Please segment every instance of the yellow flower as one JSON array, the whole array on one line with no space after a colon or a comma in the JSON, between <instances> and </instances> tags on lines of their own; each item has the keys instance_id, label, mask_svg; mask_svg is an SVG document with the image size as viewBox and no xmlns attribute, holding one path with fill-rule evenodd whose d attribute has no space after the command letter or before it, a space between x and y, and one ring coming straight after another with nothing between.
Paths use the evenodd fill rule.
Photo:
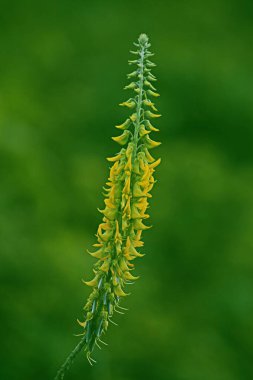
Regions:
<instances>
[{"instance_id":1,"label":"yellow flower","mask_svg":"<svg viewBox=\"0 0 253 380\"><path fill-rule=\"evenodd\" d=\"M151 112L148 110L149 111L145 111L145 115L148 117L155 118L161 117L161 115L159 114L155 114Z\"/></svg>"},{"instance_id":2,"label":"yellow flower","mask_svg":"<svg viewBox=\"0 0 253 380\"><path fill-rule=\"evenodd\" d=\"M150 163L150 168L154 168L158 166L160 164L161 160L160 158L154 162L151 164Z\"/></svg>"},{"instance_id":3,"label":"yellow flower","mask_svg":"<svg viewBox=\"0 0 253 380\"><path fill-rule=\"evenodd\" d=\"M157 142L153 140L148 136L145 136L145 144L148 149L151 149L156 147L160 145L161 143L162 142Z\"/></svg>"},{"instance_id":4,"label":"yellow flower","mask_svg":"<svg viewBox=\"0 0 253 380\"><path fill-rule=\"evenodd\" d=\"M134 108L136 104L135 101L131 100L128 100L119 104L121 106L125 106L129 108Z\"/></svg>"},{"instance_id":5,"label":"yellow flower","mask_svg":"<svg viewBox=\"0 0 253 380\"><path fill-rule=\"evenodd\" d=\"M137 115L138 114L134 113L130 116L130 120L133 122L135 122L137 119Z\"/></svg>"},{"instance_id":6,"label":"yellow flower","mask_svg":"<svg viewBox=\"0 0 253 380\"><path fill-rule=\"evenodd\" d=\"M128 118L125 122L119 125L116 125L116 128L124 130L128 128L131 123L131 120Z\"/></svg>"},{"instance_id":7,"label":"yellow flower","mask_svg":"<svg viewBox=\"0 0 253 380\"><path fill-rule=\"evenodd\" d=\"M119 161L122 155L120 152L119 154L113 157L108 157L107 160L111 162L114 162Z\"/></svg>"},{"instance_id":8,"label":"yellow flower","mask_svg":"<svg viewBox=\"0 0 253 380\"><path fill-rule=\"evenodd\" d=\"M151 90L148 90L147 93L152 96L155 97L159 97L160 95L160 94L155 92Z\"/></svg>"},{"instance_id":9,"label":"yellow flower","mask_svg":"<svg viewBox=\"0 0 253 380\"><path fill-rule=\"evenodd\" d=\"M117 142L121 145L125 145L127 143L130 133L128 130L124 130L124 131L120 136L112 137L112 139L116 142Z\"/></svg>"},{"instance_id":10,"label":"yellow flower","mask_svg":"<svg viewBox=\"0 0 253 380\"><path fill-rule=\"evenodd\" d=\"M124 87L124 89L134 89L138 86L137 85L135 82L131 82L130 84Z\"/></svg>"},{"instance_id":11,"label":"yellow flower","mask_svg":"<svg viewBox=\"0 0 253 380\"><path fill-rule=\"evenodd\" d=\"M141 137L145 136L145 135L150 133L150 131L146 130L144 125L141 125L139 131L140 138Z\"/></svg>"},{"instance_id":12,"label":"yellow flower","mask_svg":"<svg viewBox=\"0 0 253 380\"><path fill-rule=\"evenodd\" d=\"M82 281L87 285L93 287L98 285L98 276L96 276L90 281Z\"/></svg>"},{"instance_id":13,"label":"yellow flower","mask_svg":"<svg viewBox=\"0 0 253 380\"><path fill-rule=\"evenodd\" d=\"M119 297L124 297L128 295L128 294L123 291L121 286L119 285L117 285L114 289L115 294Z\"/></svg>"}]
</instances>

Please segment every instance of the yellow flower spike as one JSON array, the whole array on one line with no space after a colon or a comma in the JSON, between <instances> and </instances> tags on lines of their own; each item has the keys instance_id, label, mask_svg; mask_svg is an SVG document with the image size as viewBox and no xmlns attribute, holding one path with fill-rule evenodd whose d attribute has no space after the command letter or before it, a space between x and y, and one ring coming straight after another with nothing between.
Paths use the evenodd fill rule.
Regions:
<instances>
[{"instance_id":1,"label":"yellow flower spike","mask_svg":"<svg viewBox=\"0 0 253 380\"><path fill-rule=\"evenodd\" d=\"M127 143L130 133L128 130L125 130L120 136L112 137L113 140L121 145L125 145Z\"/></svg>"},{"instance_id":2,"label":"yellow flower spike","mask_svg":"<svg viewBox=\"0 0 253 380\"><path fill-rule=\"evenodd\" d=\"M150 45L149 40L146 34L141 34L136 44L135 59L130 62L136 65L135 71L127 75L131 82L124 87L132 91L132 97L120 104L130 110L130 116L121 124L115 126L122 131L120 136L111 138L121 145L126 145L115 156L106 158L111 164L109 176L104 189L105 208L98 211L102 213L102 220L98 227L96 235L98 242L94 244L95 252L88 252L98 260L93 266L94 278L90 281L82 281L93 289L84 307L84 315L83 322L78 321L84 335L78 345L78 350L73 350L75 356L82 346L86 350L89 363L93 364L94 360L91 356L95 346L102 338L108 327L110 319L117 308L121 298L127 295L124 287L131 281L135 281L138 277L133 275L131 271L134 269L133 260L145 256L138 251L144 244L141 239L143 231L149 229L143 222L150 216L145 212L149 206L148 199L152 196L150 192L155 182L153 175L155 168L160 164L160 159L156 160L149 154L149 149L161 144L150 139L149 135L151 131L159 131L150 123L149 119L157 118L161 116L150 98L160 96L151 82L156 80L151 71L155 64L148 59L152 54L149 49ZM62 380L69 362L68 358L56 376L55 380Z\"/></svg>"},{"instance_id":3,"label":"yellow flower spike","mask_svg":"<svg viewBox=\"0 0 253 380\"><path fill-rule=\"evenodd\" d=\"M150 138L149 136L145 136L145 142L144 142L147 148L150 149L154 148L160 145L161 143L162 142L157 142L151 139Z\"/></svg>"},{"instance_id":4,"label":"yellow flower spike","mask_svg":"<svg viewBox=\"0 0 253 380\"><path fill-rule=\"evenodd\" d=\"M119 104L120 106L124 106L130 108L134 108L136 104L135 101L131 100L127 100L129 101L125 101Z\"/></svg>"}]
</instances>

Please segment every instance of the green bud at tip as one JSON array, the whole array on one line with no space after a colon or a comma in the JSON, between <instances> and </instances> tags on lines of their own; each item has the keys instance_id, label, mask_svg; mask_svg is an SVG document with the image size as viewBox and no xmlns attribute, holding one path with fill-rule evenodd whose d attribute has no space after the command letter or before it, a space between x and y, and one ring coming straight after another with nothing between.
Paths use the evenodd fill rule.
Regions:
<instances>
[{"instance_id":1,"label":"green bud at tip","mask_svg":"<svg viewBox=\"0 0 253 380\"><path fill-rule=\"evenodd\" d=\"M144 44L148 43L149 38L148 37L145 33L144 33L140 34L140 35L138 39L138 42L142 45L146 45Z\"/></svg>"}]
</instances>

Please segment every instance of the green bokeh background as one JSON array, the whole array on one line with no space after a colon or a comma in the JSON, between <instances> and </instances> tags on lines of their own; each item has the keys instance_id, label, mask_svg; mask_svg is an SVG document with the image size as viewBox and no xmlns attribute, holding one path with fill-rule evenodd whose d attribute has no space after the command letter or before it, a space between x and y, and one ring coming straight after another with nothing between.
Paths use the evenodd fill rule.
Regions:
<instances>
[{"instance_id":1,"label":"green bokeh background","mask_svg":"<svg viewBox=\"0 0 253 380\"><path fill-rule=\"evenodd\" d=\"M125 120L126 112L116 105L128 96L121 89L126 83L128 53L139 34L144 31L150 36L157 66L153 73L160 79L157 86L161 96L156 103L163 116L157 123L161 131L158 138L164 143L154 154L163 158L157 173L158 182L154 190L151 208L153 228L145 234L145 257L136 263L136 273L142 277L131 289L132 295L123 301L130 310L125 316L117 316L118 327L111 326L106 339L110 346L95 354L99 364L92 369L81 353L65 379L141 380L253 380L253 257L252 253L253 203L253 129L253 61L252 48L253 26L253 2L244 0L104 1L12 1L2 0L0 16L1 55L0 66L0 171L1 331L0 380L39 380L52 379L59 365L79 340L72 334L80 332L76 322L89 291L81 282L81 278L90 278L94 260L85 252L95 241L94 235L101 216L96 209L104 204L101 190L108 174L108 165L104 159L119 150L110 137L117 134L113 126Z\"/></svg>"}]
</instances>

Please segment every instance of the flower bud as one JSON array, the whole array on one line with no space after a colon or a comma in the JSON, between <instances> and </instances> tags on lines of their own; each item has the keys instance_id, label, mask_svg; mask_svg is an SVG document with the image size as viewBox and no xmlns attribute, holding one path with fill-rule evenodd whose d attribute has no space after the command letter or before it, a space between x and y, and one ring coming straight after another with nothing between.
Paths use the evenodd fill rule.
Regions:
<instances>
[{"instance_id":1,"label":"flower bud","mask_svg":"<svg viewBox=\"0 0 253 380\"><path fill-rule=\"evenodd\" d=\"M113 140L117 142L121 145L125 145L127 143L130 133L130 131L126 130L119 136L113 137L112 138Z\"/></svg>"}]
</instances>

